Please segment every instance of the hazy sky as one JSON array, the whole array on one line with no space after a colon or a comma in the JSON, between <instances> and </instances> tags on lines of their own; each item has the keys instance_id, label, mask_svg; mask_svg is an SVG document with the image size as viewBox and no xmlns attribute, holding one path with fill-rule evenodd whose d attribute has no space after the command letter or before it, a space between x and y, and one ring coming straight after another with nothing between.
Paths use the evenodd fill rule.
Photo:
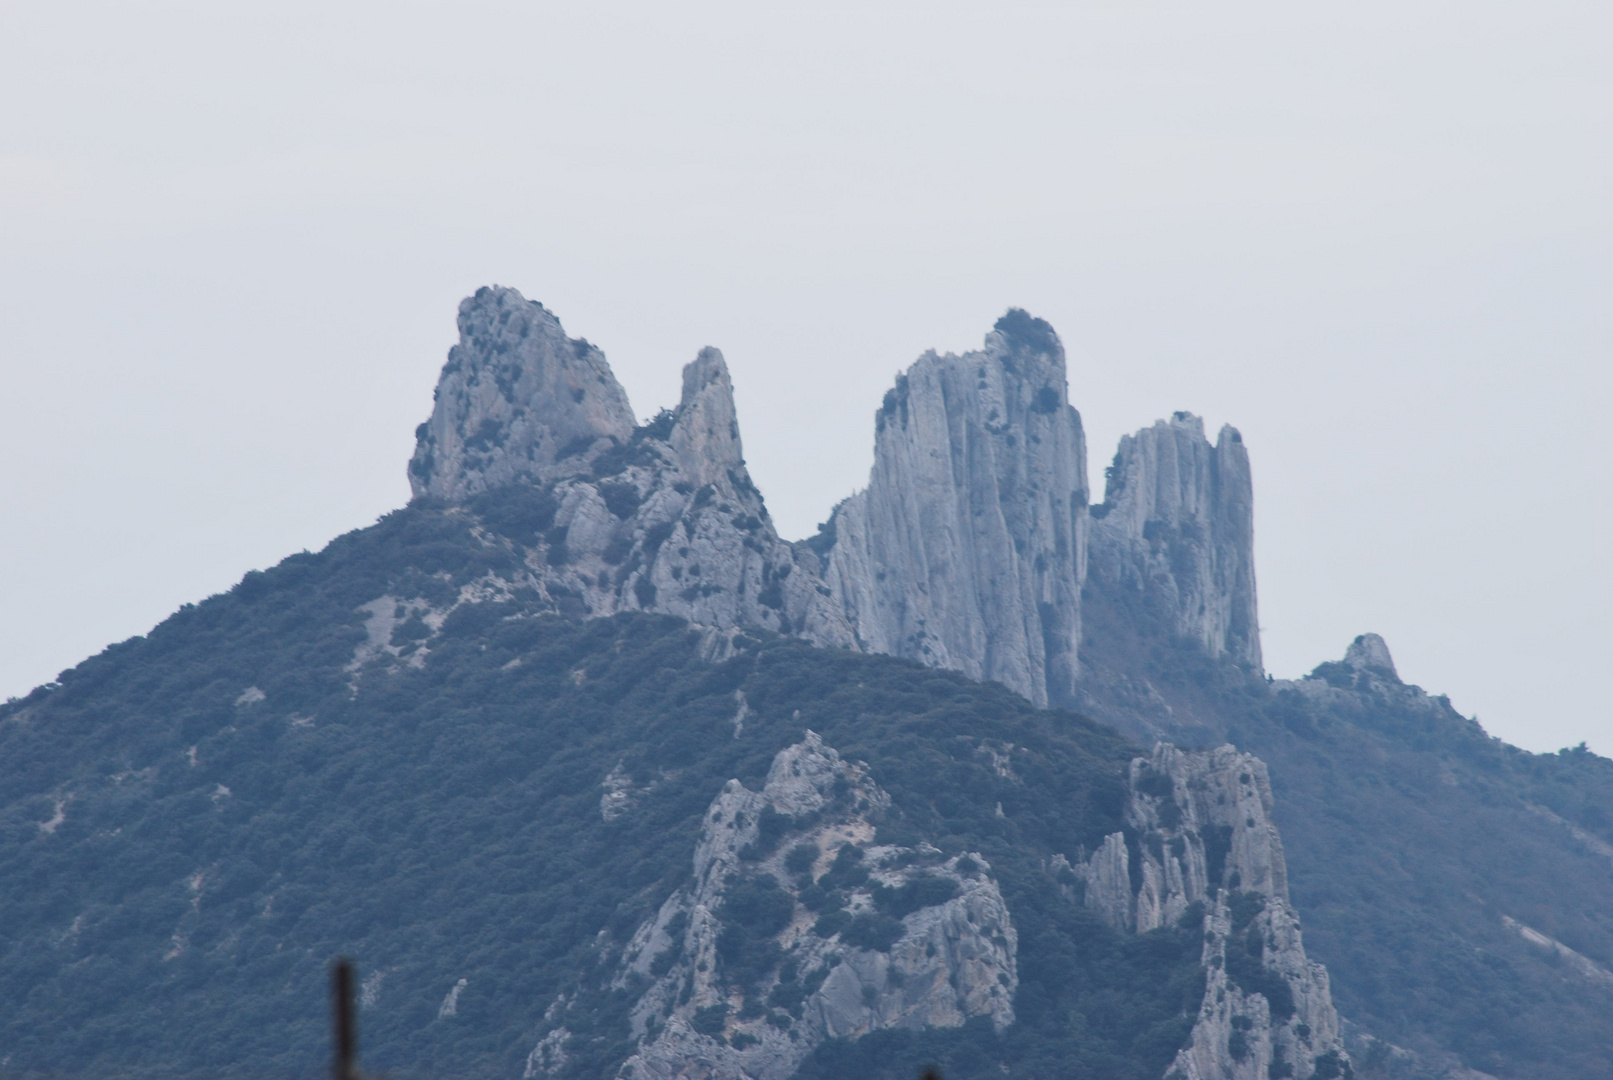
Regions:
<instances>
[{"instance_id":1,"label":"hazy sky","mask_svg":"<svg viewBox=\"0 0 1613 1080\"><path fill-rule=\"evenodd\" d=\"M1613 408L1613 9L1605 1L956 4L141 3L0 4L0 696L16 693L293 551L317 547L407 501L404 467L453 332L456 302L483 282L516 286L605 350L642 416L675 401L680 367L707 343L723 348L733 371L748 460L785 536L803 536L867 476L878 396L923 349L967 350L1011 303L1053 321L1070 354L1071 397L1085 419L1096 482L1119 436L1180 408L1241 427L1255 467L1260 606L1269 669L1289 677L1339 655L1357 632L1384 633L1406 678L1443 693L1502 737L1540 751L1580 741L1613 752L1609 414Z\"/></svg>"}]
</instances>

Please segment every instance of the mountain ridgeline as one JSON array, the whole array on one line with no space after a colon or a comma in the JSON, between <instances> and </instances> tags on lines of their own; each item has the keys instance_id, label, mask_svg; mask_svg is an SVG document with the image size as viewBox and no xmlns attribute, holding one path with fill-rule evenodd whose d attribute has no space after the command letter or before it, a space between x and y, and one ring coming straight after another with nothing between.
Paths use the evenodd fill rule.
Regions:
<instances>
[{"instance_id":1,"label":"mountain ridgeline","mask_svg":"<svg viewBox=\"0 0 1613 1080\"><path fill-rule=\"evenodd\" d=\"M366 1063L390 1075L651 1080L909 1079L927 1062L955 1079L1064 1076L1113 1080L1613 1078L1613 763L1582 750L1535 756L1504 744L1397 674L1386 644L1370 633L1302 680L1270 680L1261 669L1250 456L1240 434L1181 412L1122 440L1095 505L1060 341L1048 323L1011 309L973 353L920 356L878 404L871 478L804 541L781 539L746 468L728 368L713 348L687 365L679 404L640 424L601 352L510 288L484 288L460 305L459 330L410 465L411 505L314 553L292 556L0 708L0 1076L293 1076L323 1067L323 965L339 952L359 958Z\"/></svg>"}]
</instances>

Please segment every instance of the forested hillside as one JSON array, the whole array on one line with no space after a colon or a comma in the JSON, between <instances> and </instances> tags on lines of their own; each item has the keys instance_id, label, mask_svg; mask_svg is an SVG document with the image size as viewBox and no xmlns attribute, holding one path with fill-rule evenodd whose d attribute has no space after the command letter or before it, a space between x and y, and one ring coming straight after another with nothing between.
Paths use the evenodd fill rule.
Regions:
<instances>
[{"instance_id":1,"label":"forested hillside","mask_svg":"<svg viewBox=\"0 0 1613 1080\"><path fill-rule=\"evenodd\" d=\"M1123 767L1136 751L1113 734L1070 714L1038 710L1002 688L899 660L817 649L772 635L741 636L723 662L701 660L702 636L676 619L643 615L582 622L535 611L522 598L461 606L435 631L399 620L391 653L348 670L366 634L362 605L375 597L457 589L499 567L503 547L477 539L471 514L420 505L261 574L88 661L0 713L0 1063L4 1075L294 1076L325 1068L327 961L345 953L359 962L366 1064L395 1076L520 1076L545 1012L560 994L585 1003L563 1076L604 1077L627 1054L626 991L605 983L632 929L687 877L701 813L730 777L754 787L777 751L811 729L868 769L893 800L878 839L985 853L1012 909L1019 933L1018 1023L1000 1036L987 1024L822 1046L802 1075L906 1076L923 1060L941 1060L952 1077L1076 1075L1157 1080L1191 1026L1202 988L1197 928L1122 935L1089 913L1047 868L1056 852L1076 858L1120 826ZM989 748L1012 745L1014 780L1000 775ZM627 812L601 813L611 791Z\"/></svg>"},{"instance_id":2,"label":"forested hillside","mask_svg":"<svg viewBox=\"0 0 1613 1080\"><path fill-rule=\"evenodd\" d=\"M1086 659L1114 686L1149 685L1159 700L1128 715L1110 705L1102 713L1144 740L1154 731L1188 746L1233 742L1268 762L1287 851L1292 893L1305 921L1307 951L1328 965L1339 1013L1355 1023L1355 1065L1366 1076L1437 1077L1465 1068L1500 1077L1610 1077L1613 1068L1613 762L1580 748L1536 755L1494 739L1444 699L1403 683L1390 666L1327 662L1305 680L1267 682L1206 658L1200 649L1151 628L1149 612L1138 606L1116 611L1113 597L1089 592L1090 646Z\"/></svg>"}]
</instances>

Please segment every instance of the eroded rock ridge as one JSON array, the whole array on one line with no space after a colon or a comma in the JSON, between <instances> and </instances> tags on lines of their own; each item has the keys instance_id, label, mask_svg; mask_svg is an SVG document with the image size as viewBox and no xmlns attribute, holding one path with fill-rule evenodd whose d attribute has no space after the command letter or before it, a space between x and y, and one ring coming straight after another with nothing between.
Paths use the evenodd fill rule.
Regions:
<instances>
[{"instance_id":1,"label":"eroded rock ridge","mask_svg":"<svg viewBox=\"0 0 1613 1080\"><path fill-rule=\"evenodd\" d=\"M1081 583L1085 574L1087 490L1084 439L1079 413L1068 404L1064 350L1049 324L1015 309L998 321L981 350L960 355L927 353L900 376L876 415L875 458L868 487L838 505L816 544L826 559L825 578L865 648L1001 682L1040 705L1072 701L1078 677Z\"/></svg>"},{"instance_id":2,"label":"eroded rock ridge","mask_svg":"<svg viewBox=\"0 0 1613 1080\"><path fill-rule=\"evenodd\" d=\"M1117 928L1141 933L1168 924L1203 925L1206 991L1193 1032L1168 1073L1171 1080L1265 1080L1282 1076L1302 1080L1347 1075L1348 1064L1325 968L1304 955L1298 916L1290 902L1282 844L1271 818L1272 796L1265 764L1230 747L1191 753L1161 742L1149 757L1131 762L1125 818L1128 830L1110 835L1081 871L1086 880L1085 903Z\"/></svg>"},{"instance_id":3,"label":"eroded rock ridge","mask_svg":"<svg viewBox=\"0 0 1613 1080\"><path fill-rule=\"evenodd\" d=\"M461 503L484 518L488 542L512 545L524 568L513 581L492 582L453 601L496 599L513 588L533 588L562 613L594 617L637 609L677 616L715 633L717 639L745 626L792 634L824 646L853 646L854 632L811 569L799 573L797 550L780 539L745 466L729 374L720 351L706 348L684 369L681 402L646 425L636 427L625 395L598 350L581 339L568 338L553 315L510 288L484 288L460 305L461 338L443 371L432 419L421 427L410 474L417 495Z\"/></svg>"},{"instance_id":4,"label":"eroded rock ridge","mask_svg":"<svg viewBox=\"0 0 1613 1080\"><path fill-rule=\"evenodd\" d=\"M685 369L680 406L641 427L599 349L566 335L555 315L510 288L488 287L461 303L458 342L451 351L409 469L414 495L473 507L502 492L501 514L485 515L489 533L516 542L527 569L518 585L536 588L561 612L586 616L641 609L682 617L721 636L748 626L801 636L817 644L896 655L1005 684L1039 705L1091 704L1082 682L1083 592L1135 624L1136 632L1189 640L1256 673L1261 663L1253 563L1252 491L1247 454L1237 431L1225 427L1212 447L1198 418L1182 413L1122 440L1102 505L1090 509L1080 414L1069 403L1064 349L1049 324L1015 308L998 321L979 350L961 355L926 353L900 376L875 415L875 458L867 487L838 505L816 538L793 545L780 540L745 466L728 372L719 351L707 348ZM502 587L492 585L460 600L486 599Z\"/></svg>"},{"instance_id":5,"label":"eroded rock ridge","mask_svg":"<svg viewBox=\"0 0 1613 1080\"><path fill-rule=\"evenodd\" d=\"M980 855L945 856L929 845L912 848L876 844L870 817L888 809L889 798L856 763L846 761L811 731L803 741L778 753L759 792L731 780L707 810L689 885L677 890L639 930L624 951L616 986L642 988L630 1017L637 1050L619 1069L622 1080L785 1080L822 1041L891 1028L956 1027L973 1017L988 1017L999 1031L1014 1022L1017 934L989 864ZM559 1031L564 1015L548 1020Z\"/></svg>"},{"instance_id":6,"label":"eroded rock ridge","mask_svg":"<svg viewBox=\"0 0 1613 1080\"><path fill-rule=\"evenodd\" d=\"M1123 439L1107 475L1105 501L1091 510L1090 590L1156 623L1163 633L1197 642L1212 658L1226 658L1257 673L1262 669L1253 551L1253 488L1247 451L1238 430L1224 425L1213 445L1206 438L1201 418L1181 411Z\"/></svg>"}]
</instances>

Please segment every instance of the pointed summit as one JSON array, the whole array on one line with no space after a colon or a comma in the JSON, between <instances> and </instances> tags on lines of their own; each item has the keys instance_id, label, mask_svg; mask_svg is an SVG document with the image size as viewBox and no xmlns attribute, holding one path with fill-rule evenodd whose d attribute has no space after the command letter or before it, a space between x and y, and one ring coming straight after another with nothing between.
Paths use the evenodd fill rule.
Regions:
<instances>
[{"instance_id":1,"label":"pointed summit","mask_svg":"<svg viewBox=\"0 0 1613 1080\"><path fill-rule=\"evenodd\" d=\"M542 481L552 476L556 463L589 447L600 438L628 439L634 428L634 415L601 350L584 340L567 337L558 319L538 302L529 301L513 288L485 286L461 303L458 316L459 342L450 351L435 394L432 418L417 430L417 446L408 470L414 496L459 500L517 480Z\"/></svg>"},{"instance_id":2,"label":"pointed summit","mask_svg":"<svg viewBox=\"0 0 1613 1080\"><path fill-rule=\"evenodd\" d=\"M709 483L727 475L728 470L741 468L744 464L731 380L722 353L716 348L706 347L683 369L682 396L668 440L686 477L697 485Z\"/></svg>"}]
</instances>

